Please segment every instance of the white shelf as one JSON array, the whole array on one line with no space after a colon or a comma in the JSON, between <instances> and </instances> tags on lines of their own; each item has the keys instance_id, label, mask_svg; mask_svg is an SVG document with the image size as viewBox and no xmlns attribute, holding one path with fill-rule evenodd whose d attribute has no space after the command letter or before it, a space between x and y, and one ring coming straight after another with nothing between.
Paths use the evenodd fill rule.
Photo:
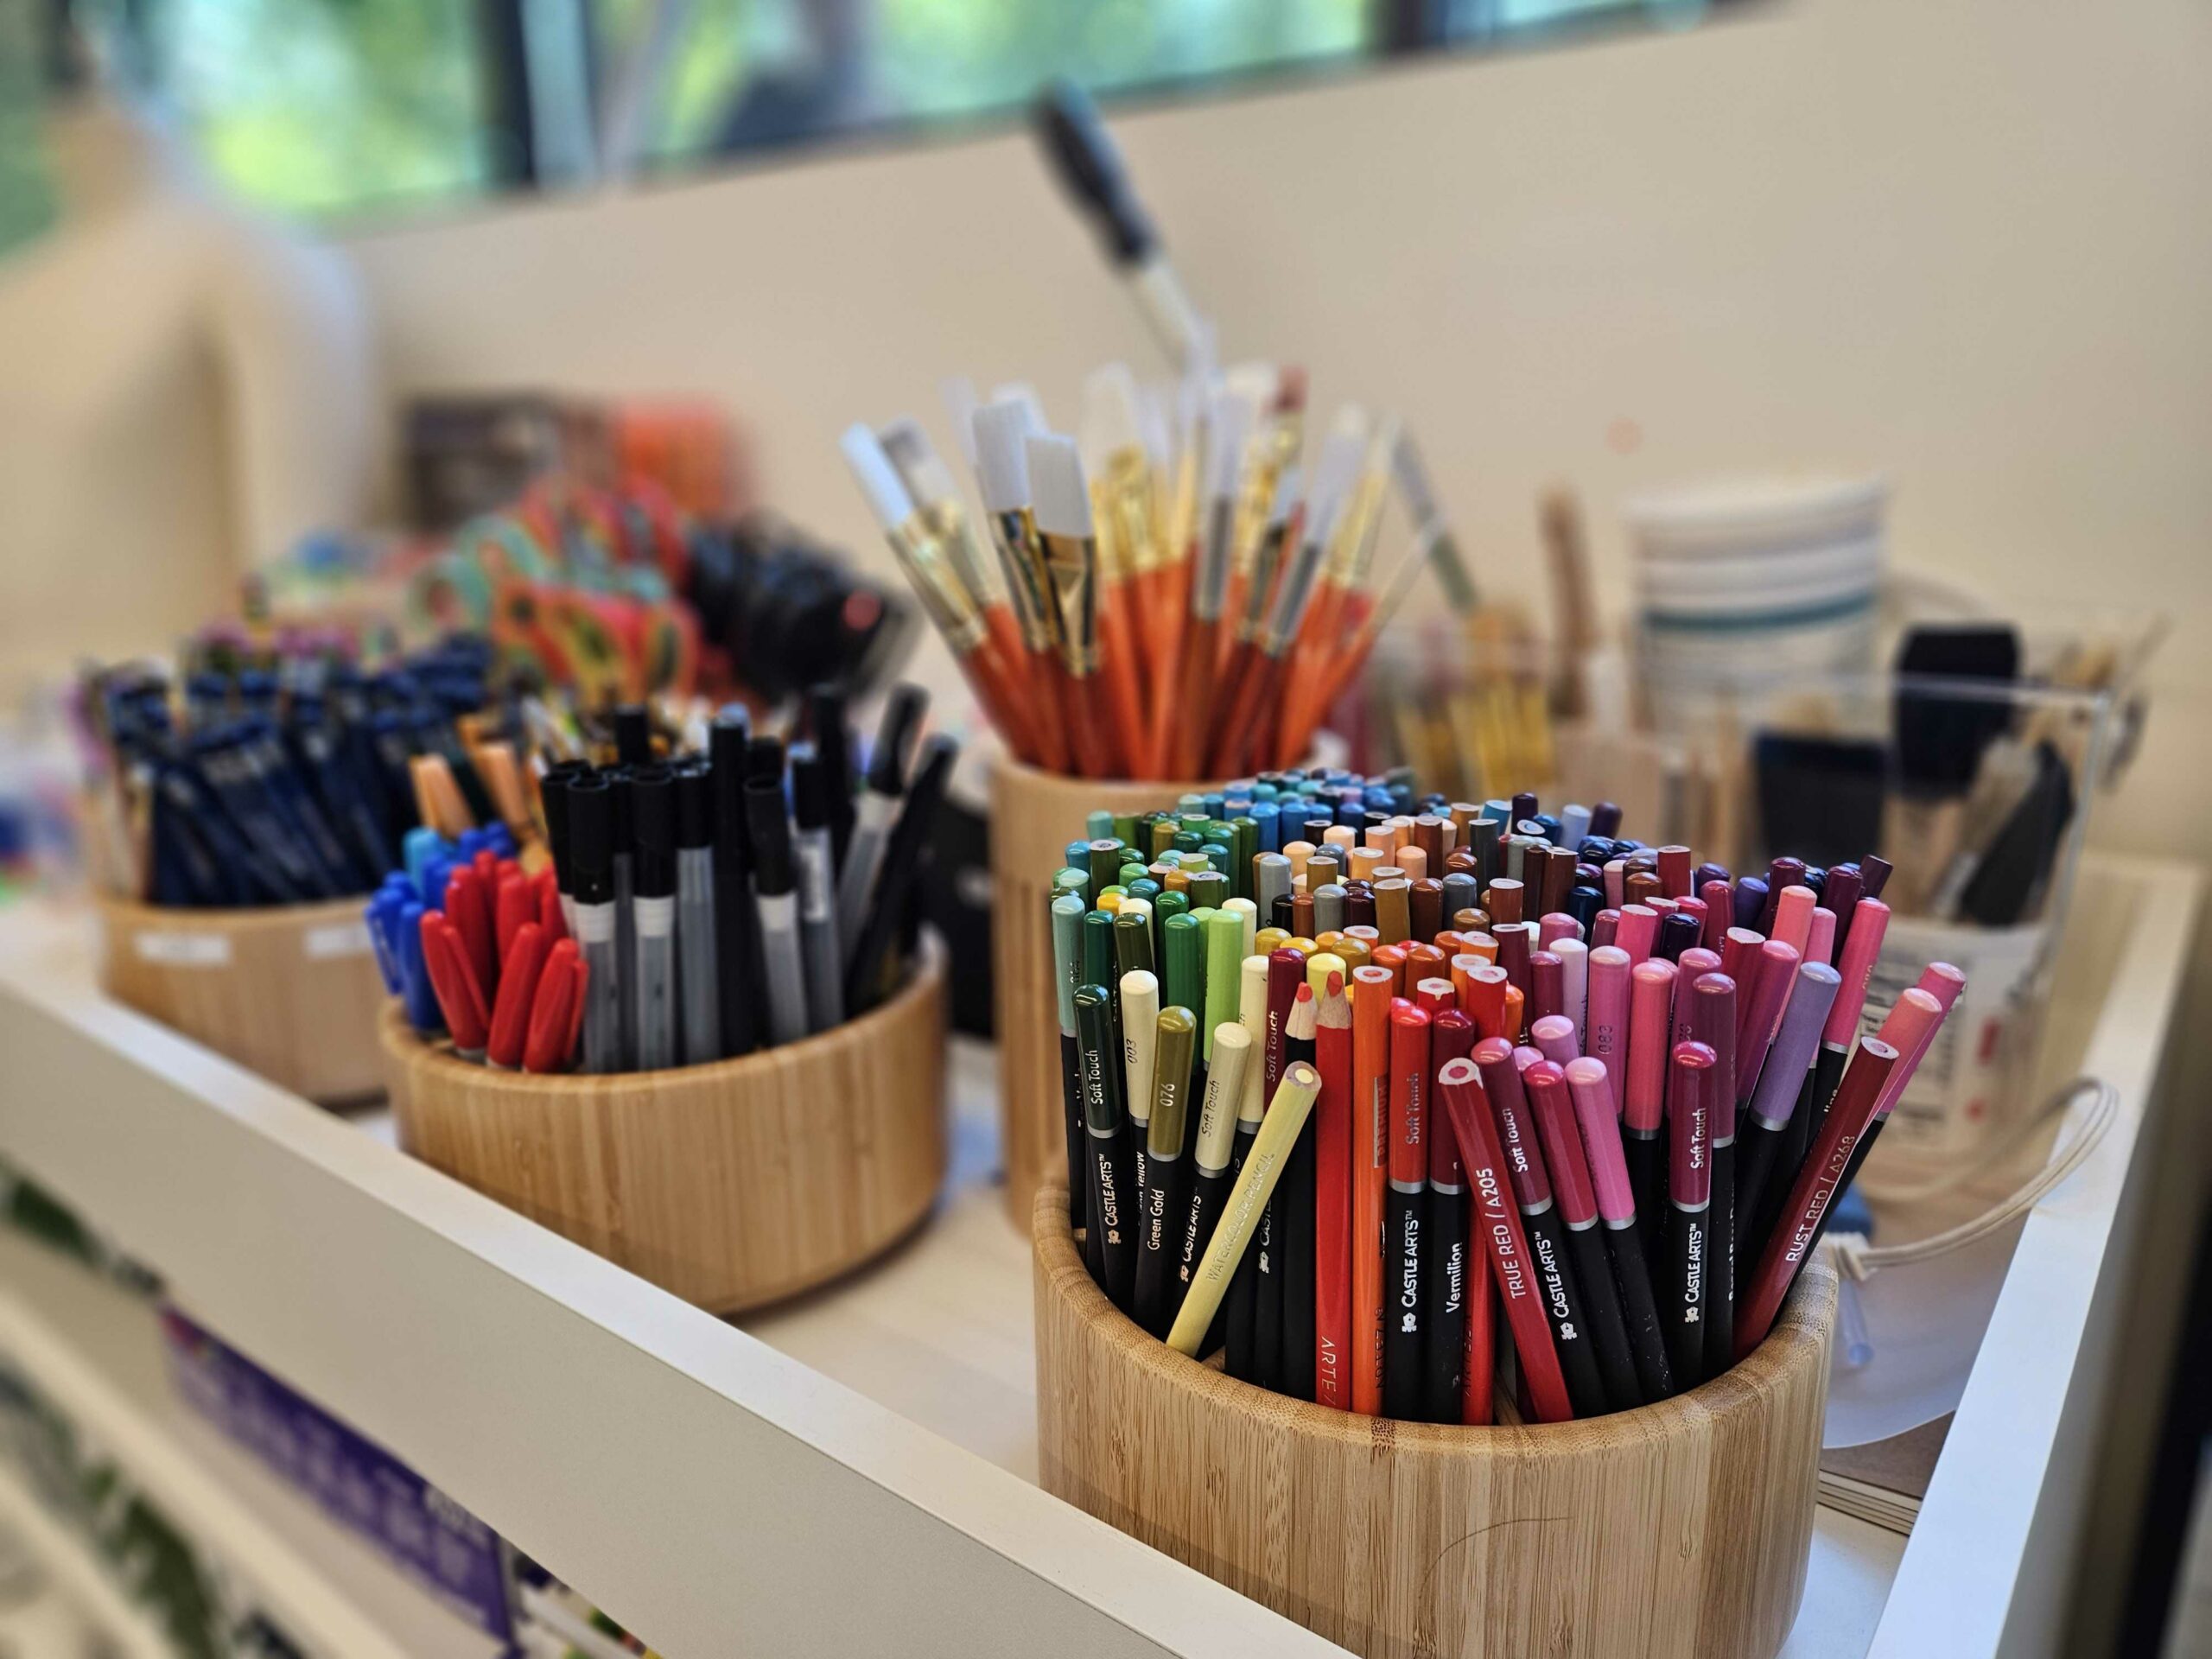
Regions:
<instances>
[{"instance_id":1,"label":"white shelf","mask_svg":"<svg viewBox=\"0 0 2212 1659\"><path fill-rule=\"evenodd\" d=\"M491 1659L501 1644L470 1626L306 1497L194 1414L170 1389L156 1310L82 1265L9 1232L0 1231L0 1349L174 1522L186 1529L228 1573L251 1585L263 1605L289 1632L322 1652L379 1659ZM15 1486L10 1497L33 1503L29 1491Z\"/></svg>"},{"instance_id":2,"label":"white shelf","mask_svg":"<svg viewBox=\"0 0 2212 1659\"><path fill-rule=\"evenodd\" d=\"M938 1217L887 1262L850 1282L731 1326L707 1317L406 1159L390 1146L388 1119L334 1120L96 996L76 921L17 915L0 923L0 1147L167 1274L194 1316L394 1452L676 1659L730 1651L850 1653L1290 1655L1340 1651L1037 1490L1028 1249L990 1175L995 1131L988 1050L955 1045L956 1169ZM2035 1562L2078 1511L2061 1409L2072 1378L2100 1370L2095 1330L2081 1323L2098 1273L2125 1259L2107 1240L2179 979L2199 890L2192 868L2091 863L2076 902L2089 938L2069 955L2081 1028L2063 1039L2121 1087L2130 1115L2092 1163L2029 1222L1983 1357L1944 1461L1910 1541L1823 1509L1791 1659L1989 1653ZM1943 1627L1959 1639L1920 1641L1903 1609L1956 1579L1973 1586ZM2066 1246L2091 1249L2088 1274L2043 1279L2050 1221L2077 1224ZM1953 1465L2024 1444L2002 1486L1952 1476ZM2076 1347L2023 1337L2031 1313ZM2115 973L2129 996L2089 1014ZM2041 1380L2024 1394L1993 1381L2025 1373Z\"/></svg>"}]
</instances>

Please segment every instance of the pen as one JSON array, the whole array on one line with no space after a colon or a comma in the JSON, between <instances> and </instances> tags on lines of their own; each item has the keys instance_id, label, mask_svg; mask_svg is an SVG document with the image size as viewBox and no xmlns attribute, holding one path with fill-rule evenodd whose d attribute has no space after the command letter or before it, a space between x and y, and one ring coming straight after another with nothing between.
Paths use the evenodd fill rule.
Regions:
<instances>
[{"instance_id":1,"label":"pen","mask_svg":"<svg viewBox=\"0 0 2212 1659\"><path fill-rule=\"evenodd\" d=\"M723 1057L733 1058L753 1052L760 1041L755 996L760 971L757 912L753 900L744 779L744 755L750 734L741 710L725 710L710 728L709 747L715 838L713 860L720 1033Z\"/></svg>"},{"instance_id":2,"label":"pen","mask_svg":"<svg viewBox=\"0 0 2212 1659\"><path fill-rule=\"evenodd\" d=\"M673 786L664 768L652 766L641 770L631 781L630 794L635 845L633 858L633 952L630 964L637 988L637 1070L655 1071L673 1066L678 1062L676 921L676 859Z\"/></svg>"},{"instance_id":3,"label":"pen","mask_svg":"<svg viewBox=\"0 0 2212 1659\"><path fill-rule=\"evenodd\" d=\"M799 938L798 907L789 823L780 778L753 778L745 784L746 809L753 857L753 887L768 1001L770 1043L779 1046L801 1039L808 1032L804 966Z\"/></svg>"},{"instance_id":4,"label":"pen","mask_svg":"<svg viewBox=\"0 0 2212 1659\"><path fill-rule=\"evenodd\" d=\"M813 687L807 695L808 725L822 779L822 793L829 805L834 868L842 871L855 825L849 737L844 692L827 683Z\"/></svg>"},{"instance_id":5,"label":"pen","mask_svg":"<svg viewBox=\"0 0 2212 1659\"><path fill-rule=\"evenodd\" d=\"M721 1058L721 1019L715 914L712 782L709 772L695 766L678 772L675 780L677 887L676 929L682 1021L682 1058L687 1065L703 1063Z\"/></svg>"},{"instance_id":6,"label":"pen","mask_svg":"<svg viewBox=\"0 0 2212 1659\"><path fill-rule=\"evenodd\" d=\"M897 819L904 791L907 754L926 708L926 696L917 688L902 684L893 691L885 707L857 804L849 851L840 874L837 900L840 955L849 964L855 957L893 825Z\"/></svg>"},{"instance_id":7,"label":"pen","mask_svg":"<svg viewBox=\"0 0 2212 1659\"><path fill-rule=\"evenodd\" d=\"M623 1068L620 1023L621 985L612 870L613 793L603 776L571 779L568 787L569 840L575 868L575 934L585 967L582 1065L588 1073L610 1073Z\"/></svg>"},{"instance_id":8,"label":"pen","mask_svg":"<svg viewBox=\"0 0 2212 1659\"><path fill-rule=\"evenodd\" d=\"M844 1004L849 1012L866 1011L881 1000L911 906L913 892L931 834L938 819L957 752L957 743L941 733L925 739L918 753L912 776L879 868L856 950L847 967Z\"/></svg>"},{"instance_id":9,"label":"pen","mask_svg":"<svg viewBox=\"0 0 2212 1659\"><path fill-rule=\"evenodd\" d=\"M843 969L836 912L836 889L832 779L817 750L794 746L791 759L792 805L797 825L790 839L797 877L801 951L804 965L808 1030L819 1033L842 1023L844 1018Z\"/></svg>"},{"instance_id":10,"label":"pen","mask_svg":"<svg viewBox=\"0 0 2212 1659\"><path fill-rule=\"evenodd\" d=\"M618 769L607 772L611 804L611 870L616 931L616 959L620 965L619 1009L619 1070L635 1070L639 1063L639 1007L635 899L635 836L632 778L627 772Z\"/></svg>"}]
</instances>

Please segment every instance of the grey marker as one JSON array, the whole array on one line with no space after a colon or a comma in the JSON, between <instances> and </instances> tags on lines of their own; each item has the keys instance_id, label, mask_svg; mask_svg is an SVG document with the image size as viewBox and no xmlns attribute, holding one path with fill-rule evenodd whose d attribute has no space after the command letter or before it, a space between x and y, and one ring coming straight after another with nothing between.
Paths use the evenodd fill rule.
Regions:
<instances>
[{"instance_id":1,"label":"grey marker","mask_svg":"<svg viewBox=\"0 0 2212 1659\"><path fill-rule=\"evenodd\" d=\"M657 1071L677 1064L675 830L673 785L664 767L640 768L632 782L632 816L635 839L632 978L636 1011L636 1069Z\"/></svg>"},{"instance_id":2,"label":"grey marker","mask_svg":"<svg viewBox=\"0 0 2212 1659\"><path fill-rule=\"evenodd\" d=\"M712 789L709 773L696 768L678 773L676 781L676 928L682 1060L690 1065L721 1058L715 925Z\"/></svg>"},{"instance_id":3,"label":"grey marker","mask_svg":"<svg viewBox=\"0 0 2212 1659\"><path fill-rule=\"evenodd\" d=\"M772 1042L779 1045L798 1040L808 1033L807 1001L791 833L780 779L756 778L747 781L745 794L754 859L754 893L760 929Z\"/></svg>"},{"instance_id":4,"label":"grey marker","mask_svg":"<svg viewBox=\"0 0 2212 1659\"><path fill-rule=\"evenodd\" d=\"M838 935L831 796L827 772L817 753L810 746L798 746L792 750L791 768L796 830L792 838L810 1031L821 1032L843 1022L843 962Z\"/></svg>"}]
</instances>

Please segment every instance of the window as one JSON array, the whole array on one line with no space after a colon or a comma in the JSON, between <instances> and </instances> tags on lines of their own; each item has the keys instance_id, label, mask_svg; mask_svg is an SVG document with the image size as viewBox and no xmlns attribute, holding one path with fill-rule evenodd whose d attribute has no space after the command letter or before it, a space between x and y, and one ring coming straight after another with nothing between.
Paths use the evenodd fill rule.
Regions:
<instances>
[{"instance_id":1,"label":"window","mask_svg":"<svg viewBox=\"0 0 2212 1659\"><path fill-rule=\"evenodd\" d=\"M506 188L554 188L631 174L714 165L722 158L812 144L844 133L894 131L1011 118L1046 79L1065 74L1098 92L1200 86L1267 74L1346 68L1374 58L1503 41L1580 27L1701 15L1702 0L76 0L78 16L95 10L191 135L217 175L251 201L311 216L378 212Z\"/></svg>"}]
</instances>

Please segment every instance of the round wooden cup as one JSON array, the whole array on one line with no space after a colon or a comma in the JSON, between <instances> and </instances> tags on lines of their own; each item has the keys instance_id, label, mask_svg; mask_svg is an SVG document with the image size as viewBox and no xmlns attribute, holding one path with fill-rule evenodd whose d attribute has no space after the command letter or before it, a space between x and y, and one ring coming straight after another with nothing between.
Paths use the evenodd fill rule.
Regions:
<instances>
[{"instance_id":1,"label":"round wooden cup","mask_svg":"<svg viewBox=\"0 0 2212 1659\"><path fill-rule=\"evenodd\" d=\"M1049 1176L1065 1180L1065 1135L1049 909L1052 875L1064 865L1066 845L1084 833L1087 815L1094 810L1136 814L1172 806L1182 794L1211 787L1206 784L1084 779L1053 774L1003 757L994 761L990 788L990 857L993 879L994 1028L1000 1057L1001 1139L1009 1210L1017 1225L1027 1225L1035 1193Z\"/></svg>"},{"instance_id":2,"label":"round wooden cup","mask_svg":"<svg viewBox=\"0 0 2212 1659\"><path fill-rule=\"evenodd\" d=\"M720 1315L755 1308L830 1281L874 1258L912 1230L932 1208L947 1165L944 1071L944 985L942 950L928 944L905 986L887 1002L834 1030L740 1058L650 1073L549 1076L487 1070L416 1035L396 1004L386 1008L380 1028L401 1145L414 1156L692 1303Z\"/></svg>"},{"instance_id":3,"label":"round wooden cup","mask_svg":"<svg viewBox=\"0 0 2212 1659\"><path fill-rule=\"evenodd\" d=\"M1824 1262L1808 1266L1766 1343L1723 1376L1671 1401L1569 1424L1461 1428L1367 1418L1268 1392L1179 1355L1117 1312L1084 1269L1061 1189L1040 1191L1034 1208L1034 1290L1041 1484L1052 1493L1359 1654L1487 1659L1773 1659L1796 1615L1809 1558L1837 1280Z\"/></svg>"},{"instance_id":4,"label":"round wooden cup","mask_svg":"<svg viewBox=\"0 0 2212 1659\"><path fill-rule=\"evenodd\" d=\"M333 1105L373 1096L383 1086L376 1034L376 1007L384 990L363 915L366 896L305 906L231 910L156 908L104 895L97 904L103 943L99 982L107 995L300 1095Z\"/></svg>"}]
</instances>

